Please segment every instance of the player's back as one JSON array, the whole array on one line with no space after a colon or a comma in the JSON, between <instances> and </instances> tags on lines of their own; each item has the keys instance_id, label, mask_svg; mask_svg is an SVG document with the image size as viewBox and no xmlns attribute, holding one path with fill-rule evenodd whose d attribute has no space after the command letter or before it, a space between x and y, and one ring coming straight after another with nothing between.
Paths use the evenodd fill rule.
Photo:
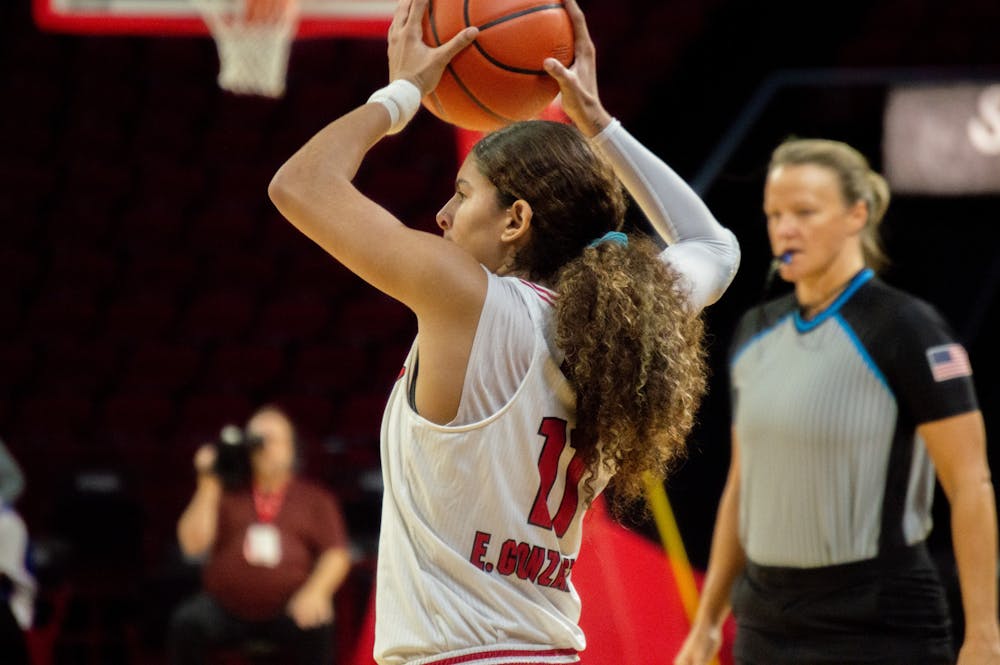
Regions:
<instances>
[{"instance_id":1,"label":"player's back","mask_svg":"<svg viewBox=\"0 0 1000 665\"><path fill-rule=\"evenodd\" d=\"M585 644L578 623L580 603L569 576L581 543L583 464L570 444L574 418L574 392L562 373L549 333L556 295L531 283L491 275L486 307L501 307L505 316L529 316L534 334L528 348L509 348L496 327L478 331L488 339L488 353L531 353L526 372L512 397L490 416L467 425L441 426L420 417L410 405L409 385L417 368L415 347L390 397L382 427L383 474L385 482L378 576L376 656L379 663L435 663L441 657L469 656L461 662L486 662L510 651L522 662L574 662ZM490 321L488 310L479 324Z\"/></svg>"}]
</instances>

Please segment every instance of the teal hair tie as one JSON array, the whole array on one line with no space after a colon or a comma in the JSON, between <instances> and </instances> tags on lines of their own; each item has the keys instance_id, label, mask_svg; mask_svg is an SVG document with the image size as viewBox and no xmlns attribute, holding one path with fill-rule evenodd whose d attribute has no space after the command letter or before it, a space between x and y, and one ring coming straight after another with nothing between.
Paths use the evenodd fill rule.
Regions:
<instances>
[{"instance_id":1,"label":"teal hair tie","mask_svg":"<svg viewBox=\"0 0 1000 665\"><path fill-rule=\"evenodd\" d=\"M625 233L618 231L609 231L599 238L591 242L588 246L592 248L597 246L605 242L614 242L624 247L628 247L628 238Z\"/></svg>"}]
</instances>

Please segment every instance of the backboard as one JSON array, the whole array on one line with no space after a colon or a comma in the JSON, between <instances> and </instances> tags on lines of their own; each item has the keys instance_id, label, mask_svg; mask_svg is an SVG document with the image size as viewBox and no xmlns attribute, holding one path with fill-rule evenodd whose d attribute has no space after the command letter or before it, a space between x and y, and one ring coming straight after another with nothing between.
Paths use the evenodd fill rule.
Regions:
<instances>
[{"instance_id":1,"label":"backboard","mask_svg":"<svg viewBox=\"0 0 1000 665\"><path fill-rule=\"evenodd\" d=\"M94 34L189 35L208 35L208 29L190 0L32 0L36 23L45 31ZM384 37L396 5L395 0L300 0L300 19L297 37L352 36Z\"/></svg>"}]
</instances>

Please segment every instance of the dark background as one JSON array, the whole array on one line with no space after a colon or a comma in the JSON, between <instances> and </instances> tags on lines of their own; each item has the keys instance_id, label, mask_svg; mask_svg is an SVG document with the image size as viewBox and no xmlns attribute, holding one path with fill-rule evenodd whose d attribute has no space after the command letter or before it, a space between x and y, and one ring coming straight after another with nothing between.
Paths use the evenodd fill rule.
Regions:
<instances>
[{"instance_id":1,"label":"dark background","mask_svg":"<svg viewBox=\"0 0 1000 665\"><path fill-rule=\"evenodd\" d=\"M193 489L191 455L227 421L242 421L259 402L276 401L289 409L311 443L307 469L342 497L360 562L337 605L348 627L364 607L378 521L378 424L384 399L416 327L409 313L344 271L280 218L266 198L266 183L281 162L325 123L358 104L385 81L384 43L379 40L302 40L293 47L287 96L279 101L233 97L216 89L216 49L208 38L82 37L39 33L24 1L0 5L0 270L0 434L25 469L28 489L18 505L37 544L46 589L74 589L59 646L59 662L155 661L168 608L197 580L176 554L174 523ZM603 101L632 132L685 176L693 177L759 85L782 69L908 67L965 77L969 71L1000 73L1000 5L993 0L751 3L721 0L582 0L597 45ZM758 300L769 256L759 202L769 150L788 135L833 137L855 144L879 167L884 83L787 87L778 92L705 194L711 209L741 240L744 264L731 290L708 313L714 377L686 460L667 485L692 561L703 567L729 454L725 353L736 318ZM937 305L969 348L991 440L998 436L996 279L1000 197L897 197L883 227L892 264L885 279ZM450 194L456 163L452 129L423 112L405 133L378 146L359 173L360 187L414 226L433 230L433 215ZM945 503L939 501L935 548L948 552Z\"/></svg>"}]
</instances>

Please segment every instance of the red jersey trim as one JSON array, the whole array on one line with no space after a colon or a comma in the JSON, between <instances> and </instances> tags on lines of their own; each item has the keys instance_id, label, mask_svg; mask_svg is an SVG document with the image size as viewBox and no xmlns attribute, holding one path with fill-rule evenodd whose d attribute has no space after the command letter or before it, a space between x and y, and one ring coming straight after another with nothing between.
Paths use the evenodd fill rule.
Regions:
<instances>
[{"instance_id":1,"label":"red jersey trim","mask_svg":"<svg viewBox=\"0 0 1000 665\"><path fill-rule=\"evenodd\" d=\"M532 665L538 663L561 662L568 662L563 659L568 656L577 656L578 652L574 649L554 649L552 650L538 650L534 651L514 650L486 651L445 658L440 660L427 661L424 665L461 665L489 661L495 659L517 658L513 661L505 661L505 665ZM548 660L557 657L561 660Z\"/></svg>"},{"instance_id":2,"label":"red jersey trim","mask_svg":"<svg viewBox=\"0 0 1000 665\"><path fill-rule=\"evenodd\" d=\"M534 283L521 279L521 282L536 292L543 301L550 305L554 306L557 294L549 290Z\"/></svg>"}]
</instances>

